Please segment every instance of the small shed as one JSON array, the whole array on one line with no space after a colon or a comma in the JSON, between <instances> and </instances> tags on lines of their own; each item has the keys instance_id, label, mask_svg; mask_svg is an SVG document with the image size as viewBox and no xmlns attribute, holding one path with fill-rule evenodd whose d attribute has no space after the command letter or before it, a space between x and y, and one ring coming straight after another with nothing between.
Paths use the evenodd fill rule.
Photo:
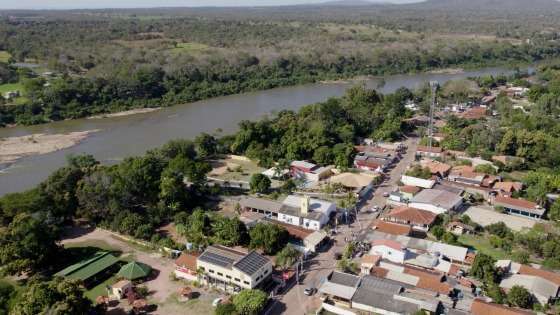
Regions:
<instances>
[{"instance_id":1,"label":"small shed","mask_svg":"<svg viewBox=\"0 0 560 315\"><path fill-rule=\"evenodd\" d=\"M126 297L127 293L133 289L133 285L131 281L127 280L121 280L111 286L110 290L112 295L118 297L118 299L122 299Z\"/></svg>"}]
</instances>

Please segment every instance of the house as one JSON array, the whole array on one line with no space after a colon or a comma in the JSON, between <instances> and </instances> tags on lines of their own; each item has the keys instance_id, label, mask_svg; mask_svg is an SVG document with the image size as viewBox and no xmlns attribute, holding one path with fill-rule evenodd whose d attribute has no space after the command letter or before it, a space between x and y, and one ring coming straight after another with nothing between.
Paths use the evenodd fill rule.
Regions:
<instances>
[{"instance_id":1,"label":"house","mask_svg":"<svg viewBox=\"0 0 560 315\"><path fill-rule=\"evenodd\" d=\"M354 173L346 172L331 177L328 181L333 184L338 184L348 189L351 189L360 197L364 196L371 191L374 185L379 179L380 175L376 174L362 173Z\"/></svg>"},{"instance_id":2,"label":"house","mask_svg":"<svg viewBox=\"0 0 560 315\"><path fill-rule=\"evenodd\" d=\"M419 191L420 193L421 188L411 185L406 185L398 187L399 191L403 197L404 198L408 200L411 200Z\"/></svg>"},{"instance_id":3,"label":"house","mask_svg":"<svg viewBox=\"0 0 560 315\"><path fill-rule=\"evenodd\" d=\"M286 169L282 169L278 167L275 166L275 167L270 168L260 173L270 178L271 179L283 179L290 174L290 171Z\"/></svg>"},{"instance_id":4,"label":"house","mask_svg":"<svg viewBox=\"0 0 560 315\"><path fill-rule=\"evenodd\" d=\"M411 235L412 231L412 227L410 225L404 224L393 223L386 221L380 220L376 220L372 222L371 228L374 230L379 231L385 233L397 235Z\"/></svg>"},{"instance_id":5,"label":"house","mask_svg":"<svg viewBox=\"0 0 560 315\"><path fill-rule=\"evenodd\" d=\"M409 253L405 257L406 259L410 258L414 258L412 254L416 253L418 255L428 253L436 256L447 261L461 265L471 265L474 258L473 254L468 248L459 246L436 242L424 239L415 238L401 235L394 235L377 231L371 231L360 236L359 241L371 243L378 240L387 241L393 241L399 243L401 247L407 249ZM370 254L377 254L370 250ZM397 247L393 242L393 247Z\"/></svg>"},{"instance_id":6,"label":"house","mask_svg":"<svg viewBox=\"0 0 560 315\"><path fill-rule=\"evenodd\" d=\"M417 288L433 292L447 297L453 290L452 285L446 282L446 278L442 272L436 271L431 271L416 267L405 265L381 262L379 263L380 268L376 269L377 273L383 278L388 279L410 285ZM384 271L380 269L386 269Z\"/></svg>"},{"instance_id":7,"label":"house","mask_svg":"<svg viewBox=\"0 0 560 315\"><path fill-rule=\"evenodd\" d=\"M475 232L474 228L468 225L458 221L451 221L446 227L447 231L459 236L465 234L474 234Z\"/></svg>"},{"instance_id":8,"label":"house","mask_svg":"<svg viewBox=\"0 0 560 315\"><path fill-rule=\"evenodd\" d=\"M357 155L368 156L366 157L376 158L388 161L389 163L393 163L397 161L399 157L396 150L391 150L383 148L376 146L355 146L355 150L360 153Z\"/></svg>"},{"instance_id":9,"label":"house","mask_svg":"<svg viewBox=\"0 0 560 315\"><path fill-rule=\"evenodd\" d=\"M388 240L378 239L371 242L371 247L370 254L380 256L384 259L394 262L399 263L403 263L407 257L408 253L407 249L402 244L398 242L393 240Z\"/></svg>"},{"instance_id":10,"label":"house","mask_svg":"<svg viewBox=\"0 0 560 315\"><path fill-rule=\"evenodd\" d=\"M388 213L381 218L386 221L391 222L408 225L412 227L413 229L418 231L427 232L432 224L436 221L437 215L430 211L418 209L410 207L400 207L393 209Z\"/></svg>"},{"instance_id":11,"label":"house","mask_svg":"<svg viewBox=\"0 0 560 315\"><path fill-rule=\"evenodd\" d=\"M490 95L484 96L481 100L481 104L486 105L488 105L496 100L497 96L497 95L492 94L494 95Z\"/></svg>"},{"instance_id":12,"label":"house","mask_svg":"<svg viewBox=\"0 0 560 315\"><path fill-rule=\"evenodd\" d=\"M117 297L118 300L125 298L127 295L129 291L130 293L133 289L133 285L131 281L127 280L121 280L116 283L110 286L110 291L112 295L112 296Z\"/></svg>"},{"instance_id":13,"label":"house","mask_svg":"<svg viewBox=\"0 0 560 315\"><path fill-rule=\"evenodd\" d=\"M303 242L305 249L310 251L311 252L316 252L325 241L328 237L326 232L322 231L313 231L312 233L307 236L303 239Z\"/></svg>"},{"instance_id":14,"label":"house","mask_svg":"<svg viewBox=\"0 0 560 315\"><path fill-rule=\"evenodd\" d=\"M434 161L430 160L429 161L425 161L421 162L422 166L427 167L433 175L443 178L447 177L452 167L449 165L438 161Z\"/></svg>"},{"instance_id":15,"label":"house","mask_svg":"<svg viewBox=\"0 0 560 315\"><path fill-rule=\"evenodd\" d=\"M292 161L290 165L290 173L294 179L301 180L305 182L317 182L325 178L329 177L332 173L332 167L321 167L315 164L305 161Z\"/></svg>"},{"instance_id":16,"label":"house","mask_svg":"<svg viewBox=\"0 0 560 315\"><path fill-rule=\"evenodd\" d=\"M453 210L460 208L463 203L462 197L454 193L448 191L435 189L424 189L413 198L409 204L410 207L433 212L433 213L438 214L446 213Z\"/></svg>"},{"instance_id":17,"label":"house","mask_svg":"<svg viewBox=\"0 0 560 315\"><path fill-rule=\"evenodd\" d=\"M406 175L402 175L401 177L401 181L404 185L409 186L414 186L422 188L432 188L436 183L436 181L432 179L425 179Z\"/></svg>"},{"instance_id":18,"label":"house","mask_svg":"<svg viewBox=\"0 0 560 315\"><path fill-rule=\"evenodd\" d=\"M541 219L543 216L546 210L535 203L527 200L501 196L496 196L493 201L494 206L503 207L504 211L509 214L519 216L525 217L533 219Z\"/></svg>"},{"instance_id":19,"label":"house","mask_svg":"<svg viewBox=\"0 0 560 315\"><path fill-rule=\"evenodd\" d=\"M370 157L366 155L357 155L354 159L353 163L355 168L362 170L370 171L379 173L384 171L392 163L388 160L382 159L380 158Z\"/></svg>"},{"instance_id":20,"label":"house","mask_svg":"<svg viewBox=\"0 0 560 315\"><path fill-rule=\"evenodd\" d=\"M454 182L465 184L467 185L482 186L483 182L487 175L482 173L475 172L473 166L464 165L460 165L462 166L457 166L452 168L448 177L448 180Z\"/></svg>"},{"instance_id":21,"label":"house","mask_svg":"<svg viewBox=\"0 0 560 315\"><path fill-rule=\"evenodd\" d=\"M490 315L488 314L497 315L533 315L536 313L526 310L509 307L499 304L487 302L481 299L476 298L471 305L471 311L472 315Z\"/></svg>"},{"instance_id":22,"label":"house","mask_svg":"<svg viewBox=\"0 0 560 315\"><path fill-rule=\"evenodd\" d=\"M443 157L443 149L440 147L430 147L432 148L425 146L418 146L416 152L417 155L422 156L435 158L439 158Z\"/></svg>"},{"instance_id":23,"label":"house","mask_svg":"<svg viewBox=\"0 0 560 315\"><path fill-rule=\"evenodd\" d=\"M197 272L197 260L200 254L196 253L187 253L183 252L175 261L175 268L174 273L177 278L185 279L191 281L195 281L199 280Z\"/></svg>"},{"instance_id":24,"label":"house","mask_svg":"<svg viewBox=\"0 0 560 315\"><path fill-rule=\"evenodd\" d=\"M243 199L239 202L243 210L260 213L271 219L312 230L319 230L327 224L331 216L336 210L336 205L330 202L312 198L290 195L280 202L260 198L248 197Z\"/></svg>"},{"instance_id":25,"label":"house","mask_svg":"<svg viewBox=\"0 0 560 315\"><path fill-rule=\"evenodd\" d=\"M363 256L362 257L360 263L360 268L361 272L360 273L364 275L368 275L370 274L373 267L377 266L382 257L378 255L373 255L367 254Z\"/></svg>"},{"instance_id":26,"label":"house","mask_svg":"<svg viewBox=\"0 0 560 315\"><path fill-rule=\"evenodd\" d=\"M473 107L469 109L462 113L458 114L458 116L465 119L476 120L481 119L487 116L487 108L485 107Z\"/></svg>"},{"instance_id":27,"label":"house","mask_svg":"<svg viewBox=\"0 0 560 315\"><path fill-rule=\"evenodd\" d=\"M495 190L503 194L510 195L514 192L518 192L523 190L523 183L519 182L516 182L506 181L504 182L498 182L494 183L493 188Z\"/></svg>"},{"instance_id":28,"label":"house","mask_svg":"<svg viewBox=\"0 0 560 315\"><path fill-rule=\"evenodd\" d=\"M350 308L352 304L351 300L355 293L360 282L361 278L353 275L336 271L333 271L327 276L325 280L318 289L318 292L327 297L337 305Z\"/></svg>"},{"instance_id":29,"label":"house","mask_svg":"<svg viewBox=\"0 0 560 315\"><path fill-rule=\"evenodd\" d=\"M500 260L495 263L497 268L501 269L506 275L500 283L500 287L507 291L516 284L524 287L537 298L540 303L544 305L553 299L557 298L559 294L560 282L560 274L554 272L536 268L531 266L517 263L510 260Z\"/></svg>"},{"instance_id":30,"label":"house","mask_svg":"<svg viewBox=\"0 0 560 315\"><path fill-rule=\"evenodd\" d=\"M431 296L419 294L420 293L406 291L404 286L398 282L373 276L367 275L362 277L361 281L352 298L352 308L357 310L361 313L374 314L414 314L420 311L429 314L435 314L440 307L440 302Z\"/></svg>"},{"instance_id":31,"label":"house","mask_svg":"<svg viewBox=\"0 0 560 315\"><path fill-rule=\"evenodd\" d=\"M270 260L254 251L247 253L242 252L226 247L217 245L213 245L208 247L197 259L197 269L200 269L204 274L203 278L205 282L211 285L228 290L252 289L260 286L266 282L272 276L272 264Z\"/></svg>"},{"instance_id":32,"label":"house","mask_svg":"<svg viewBox=\"0 0 560 315\"><path fill-rule=\"evenodd\" d=\"M528 290L543 306L548 303L553 299L555 299L558 295L559 286L556 284L546 279L540 277L529 275L514 274L502 278L502 279L499 285L506 293L514 286L521 286Z\"/></svg>"}]
</instances>

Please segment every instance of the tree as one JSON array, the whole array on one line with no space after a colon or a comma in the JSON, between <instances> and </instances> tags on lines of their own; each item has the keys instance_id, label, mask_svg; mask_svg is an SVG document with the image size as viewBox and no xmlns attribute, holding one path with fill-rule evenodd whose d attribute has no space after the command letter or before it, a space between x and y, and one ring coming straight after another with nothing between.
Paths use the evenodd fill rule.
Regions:
<instances>
[{"instance_id":1,"label":"tree","mask_svg":"<svg viewBox=\"0 0 560 315\"><path fill-rule=\"evenodd\" d=\"M323 165L327 165L332 163L333 161L333 154L331 148L330 148L326 146L322 146L315 149L313 156L313 161L314 161L319 164Z\"/></svg>"},{"instance_id":2,"label":"tree","mask_svg":"<svg viewBox=\"0 0 560 315\"><path fill-rule=\"evenodd\" d=\"M11 313L14 315L29 315L42 314L65 315L72 315L89 314L92 308L91 301L84 296L84 290L79 282L74 280L65 280L61 278L56 278L49 282L36 282L31 284L19 298Z\"/></svg>"},{"instance_id":3,"label":"tree","mask_svg":"<svg viewBox=\"0 0 560 315\"><path fill-rule=\"evenodd\" d=\"M431 229L431 233L436 237L436 239L440 240L443 236L445 234L445 230L442 226L438 225L436 225Z\"/></svg>"},{"instance_id":4,"label":"tree","mask_svg":"<svg viewBox=\"0 0 560 315\"><path fill-rule=\"evenodd\" d=\"M196 151L199 157L204 158L214 155L217 151L217 140L212 136L206 133L203 133L198 136L194 140Z\"/></svg>"},{"instance_id":5,"label":"tree","mask_svg":"<svg viewBox=\"0 0 560 315\"><path fill-rule=\"evenodd\" d=\"M15 275L20 275L24 273L33 274L51 265L60 250L56 243L58 237L53 229L45 224L44 220L37 219L30 215L22 213L16 216L6 229L0 229L0 263L3 267L2 272L6 274Z\"/></svg>"},{"instance_id":6,"label":"tree","mask_svg":"<svg viewBox=\"0 0 560 315\"><path fill-rule=\"evenodd\" d=\"M532 295L528 291L527 289L519 285L514 285L509 291L507 295L507 301L510 306L515 306L528 309L532 307L533 301Z\"/></svg>"},{"instance_id":7,"label":"tree","mask_svg":"<svg viewBox=\"0 0 560 315\"><path fill-rule=\"evenodd\" d=\"M219 303L215 309L214 314L217 315L233 315L237 314L237 311L235 305L231 303Z\"/></svg>"},{"instance_id":8,"label":"tree","mask_svg":"<svg viewBox=\"0 0 560 315\"><path fill-rule=\"evenodd\" d=\"M177 224L177 231L186 237L187 241L196 245L207 245L209 242L208 235L210 234L211 224L210 220L206 214L203 209L195 209L195 211L189 216L185 225L181 224Z\"/></svg>"},{"instance_id":9,"label":"tree","mask_svg":"<svg viewBox=\"0 0 560 315\"><path fill-rule=\"evenodd\" d=\"M9 314L10 306L14 299L17 293L15 289L11 284L4 282L0 282L0 315L7 315Z\"/></svg>"},{"instance_id":10,"label":"tree","mask_svg":"<svg viewBox=\"0 0 560 315\"><path fill-rule=\"evenodd\" d=\"M270 179L266 176L262 174L258 173L251 175L250 184L250 188L252 192L264 193L270 189L271 183Z\"/></svg>"},{"instance_id":11,"label":"tree","mask_svg":"<svg viewBox=\"0 0 560 315\"><path fill-rule=\"evenodd\" d=\"M229 218L222 216L216 216L211 224L213 236L212 239L217 243L226 246L235 246L246 243L248 236L246 228L243 222L240 221L237 217L233 218Z\"/></svg>"},{"instance_id":12,"label":"tree","mask_svg":"<svg viewBox=\"0 0 560 315\"><path fill-rule=\"evenodd\" d=\"M301 255L301 254L296 248L289 244L288 243L276 256L276 260L275 260L277 268L278 267L280 267L285 270L294 265L297 261Z\"/></svg>"},{"instance_id":13,"label":"tree","mask_svg":"<svg viewBox=\"0 0 560 315\"><path fill-rule=\"evenodd\" d=\"M471 268L470 273L473 276L481 280L485 280L489 277L492 279L497 276L496 271L494 266L495 260L491 257L485 254L481 253L477 253Z\"/></svg>"},{"instance_id":14,"label":"tree","mask_svg":"<svg viewBox=\"0 0 560 315\"><path fill-rule=\"evenodd\" d=\"M549 210L548 215L551 220L559 221L560 219L560 201L556 200L552 205Z\"/></svg>"},{"instance_id":15,"label":"tree","mask_svg":"<svg viewBox=\"0 0 560 315\"><path fill-rule=\"evenodd\" d=\"M425 179L430 179L432 176L430 169L426 167L422 167L422 166L417 164L407 171L406 174L408 176L420 178Z\"/></svg>"},{"instance_id":16,"label":"tree","mask_svg":"<svg viewBox=\"0 0 560 315\"><path fill-rule=\"evenodd\" d=\"M287 243L289 235L286 229L274 224L261 223L257 223L249 232L250 238L250 248L259 248L263 250L265 254L270 255L276 253L284 247Z\"/></svg>"},{"instance_id":17,"label":"tree","mask_svg":"<svg viewBox=\"0 0 560 315\"><path fill-rule=\"evenodd\" d=\"M244 315L256 315L260 313L264 308L266 304L268 297L266 293L260 290L256 289L244 289L238 294L233 297L233 303L238 313Z\"/></svg>"},{"instance_id":18,"label":"tree","mask_svg":"<svg viewBox=\"0 0 560 315\"><path fill-rule=\"evenodd\" d=\"M497 170L491 165L493 164L479 164L481 165L477 165L474 170L477 172L484 173L491 175L495 175L497 174Z\"/></svg>"},{"instance_id":19,"label":"tree","mask_svg":"<svg viewBox=\"0 0 560 315\"><path fill-rule=\"evenodd\" d=\"M358 269L357 264L352 260L348 258L344 257L338 261L337 264L337 268L342 272L347 273L351 273L356 274Z\"/></svg>"}]
</instances>

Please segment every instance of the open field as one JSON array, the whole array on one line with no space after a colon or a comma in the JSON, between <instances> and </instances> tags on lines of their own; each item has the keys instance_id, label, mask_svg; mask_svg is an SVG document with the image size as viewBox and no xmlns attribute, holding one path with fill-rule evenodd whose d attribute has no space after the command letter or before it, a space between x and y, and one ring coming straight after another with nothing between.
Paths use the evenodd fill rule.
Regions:
<instances>
[{"instance_id":1,"label":"open field","mask_svg":"<svg viewBox=\"0 0 560 315\"><path fill-rule=\"evenodd\" d=\"M0 51L0 62L4 63L8 63L9 59L11 58L11 54L6 51Z\"/></svg>"},{"instance_id":2,"label":"open field","mask_svg":"<svg viewBox=\"0 0 560 315\"><path fill-rule=\"evenodd\" d=\"M2 94L6 93L10 91L16 91L16 90L20 91L20 93L24 94L23 85L20 83L6 83L8 84L4 84L0 85L0 94ZM1 55L0 57L1 59Z\"/></svg>"},{"instance_id":3,"label":"open field","mask_svg":"<svg viewBox=\"0 0 560 315\"><path fill-rule=\"evenodd\" d=\"M492 257L497 260L502 259L506 259L511 256L511 255L498 248L494 248L490 243L488 239L480 236L466 235L461 235L458 240L463 245L475 248L478 252L483 253Z\"/></svg>"},{"instance_id":4,"label":"open field","mask_svg":"<svg viewBox=\"0 0 560 315\"><path fill-rule=\"evenodd\" d=\"M173 54L185 53L192 54L200 53L205 51L209 49L210 47L204 44L197 43L191 42L186 42L182 43L178 43L175 47L170 50Z\"/></svg>"}]
</instances>

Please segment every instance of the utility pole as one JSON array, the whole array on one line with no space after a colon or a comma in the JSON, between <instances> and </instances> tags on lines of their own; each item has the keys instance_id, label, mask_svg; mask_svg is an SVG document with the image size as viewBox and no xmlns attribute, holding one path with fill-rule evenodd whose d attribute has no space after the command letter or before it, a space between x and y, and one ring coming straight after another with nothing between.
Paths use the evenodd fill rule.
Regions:
<instances>
[{"instance_id":1,"label":"utility pole","mask_svg":"<svg viewBox=\"0 0 560 315\"><path fill-rule=\"evenodd\" d=\"M429 115L428 139L428 147L429 153L430 155L432 151L433 139L433 120L435 108L437 100L437 96L436 95L439 84L437 81L430 81L431 94L432 98L430 106Z\"/></svg>"}]
</instances>

